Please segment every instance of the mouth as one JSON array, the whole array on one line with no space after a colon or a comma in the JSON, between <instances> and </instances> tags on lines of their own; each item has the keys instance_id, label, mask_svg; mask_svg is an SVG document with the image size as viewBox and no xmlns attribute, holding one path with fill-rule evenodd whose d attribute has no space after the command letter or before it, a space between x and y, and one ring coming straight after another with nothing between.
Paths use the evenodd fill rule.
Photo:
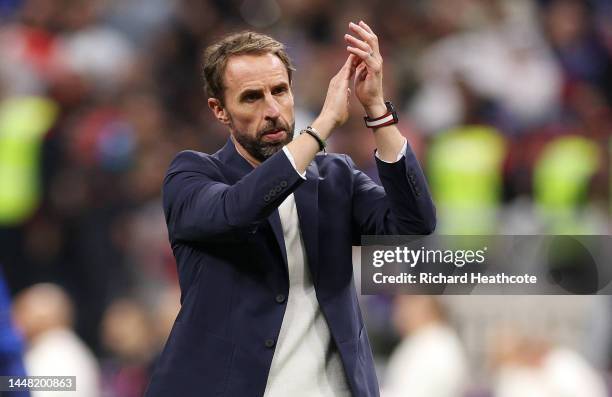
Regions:
<instances>
[{"instance_id":1,"label":"mouth","mask_svg":"<svg viewBox=\"0 0 612 397\"><path fill-rule=\"evenodd\" d=\"M263 133L262 138L269 141L274 141L282 139L285 136L286 132L283 128L279 128L278 129L270 130Z\"/></svg>"}]
</instances>

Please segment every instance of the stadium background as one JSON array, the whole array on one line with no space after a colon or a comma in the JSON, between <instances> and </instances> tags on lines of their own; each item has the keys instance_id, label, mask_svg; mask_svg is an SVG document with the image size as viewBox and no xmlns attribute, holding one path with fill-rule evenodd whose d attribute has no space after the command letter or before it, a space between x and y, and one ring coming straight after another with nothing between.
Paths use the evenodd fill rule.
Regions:
<instances>
[{"instance_id":1,"label":"stadium background","mask_svg":"<svg viewBox=\"0 0 612 397\"><path fill-rule=\"evenodd\" d=\"M426 170L438 210L440 234L610 234L610 156L612 149L612 0L522 0L340 1L252 0L214 1L126 0L87 1L0 0L0 265L13 298L39 282L59 285L74 304L74 330L94 355L103 396L139 396L178 307L176 272L160 204L160 187L167 165L176 152L188 148L211 153L226 141L226 133L207 110L200 77L200 50L226 32L252 29L268 33L286 44L297 68L293 84L296 101L297 128L308 124L319 112L329 80L346 57L342 37L348 21L366 20L378 34L385 63L385 94L400 111L400 130L408 137ZM499 336L500 328L510 328L526 342L513 345L521 355L543 344L568 347L605 380L611 373L612 300L608 297L580 297L443 297L453 329L458 333L468 358L468 396L490 395L495 389L500 348L511 343ZM387 297L362 297L362 305L382 380L390 353L401 339L393 320L394 301ZM375 179L372 134L362 126L362 109L352 100L351 119L331 137L332 151L348 153L360 168ZM6 336L1 345L9 351L19 344ZM356 276L360 258L355 248Z\"/></svg>"}]
</instances>

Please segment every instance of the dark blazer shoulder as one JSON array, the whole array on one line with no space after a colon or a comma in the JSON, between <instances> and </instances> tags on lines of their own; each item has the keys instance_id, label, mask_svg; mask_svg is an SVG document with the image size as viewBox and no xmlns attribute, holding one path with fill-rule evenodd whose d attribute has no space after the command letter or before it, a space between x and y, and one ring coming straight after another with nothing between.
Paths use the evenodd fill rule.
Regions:
<instances>
[{"instance_id":1,"label":"dark blazer shoulder","mask_svg":"<svg viewBox=\"0 0 612 397\"><path fill-rule=\"evenodd\" d=\"M189 186L194 186L194 180L205 181L210 180L223 182L227 179L223 175L221 162L212 155L192 150L184 150L176 154L168 168L162 184L162 195L164 203L164 207L169 207L172 200L179 190L182 190ZM193 179L194 175L198 179Z\"/></svg>"},{"instance_id":2,"label":"dark blazer shoulder","mask_svg":"<svg viewBox=\"0 0 612 397\"><path fill-rule=\"evenodd\" d=\"M348 155L340 153L328 153L326 154L319 154L315 157L315 161L320 172L329 172L343 170L347 171L352 170L354 166L352 161Z\"/></svg>"},{"instance_id":3,"label":"dark blazer shoulder","mask_svg":"<svg viewBox=\"0 0 612 397\"><path fill-rule=\"evenodd\" d=\"M211 155L209 154L193 150L183 150L176 154L170 164L166 173L166 177L170 176L175 173L187 171L194 172L200 172L204 173L209 170L221 167L216 153Z\"/></svg>"}]
</instances>

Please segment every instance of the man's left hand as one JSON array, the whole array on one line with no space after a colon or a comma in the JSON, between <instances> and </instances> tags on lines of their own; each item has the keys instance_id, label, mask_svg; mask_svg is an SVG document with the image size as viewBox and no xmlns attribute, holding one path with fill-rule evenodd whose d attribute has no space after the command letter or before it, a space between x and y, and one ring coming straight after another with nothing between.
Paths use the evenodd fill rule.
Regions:
<instances>
[{"instance_id":1,"label":"man's left hand","mask_svg":"<svg viewBox=\"0 0 612 397\"><path fill-rule=\"evenodd\" d=\"M382 68L383 62L379 48L378 39L370 27L364 22L360 20L359 24L349 23L349 28L357 37L346 33L344 37L348 44L347 51L353 54L358 58L359 62L356 69L354 80L354 85L355 95L363 106L369 117L378 117L382 115L386 112L386 107L384 101L382 82L383 72Z\"/></svg>"}]
</instances>

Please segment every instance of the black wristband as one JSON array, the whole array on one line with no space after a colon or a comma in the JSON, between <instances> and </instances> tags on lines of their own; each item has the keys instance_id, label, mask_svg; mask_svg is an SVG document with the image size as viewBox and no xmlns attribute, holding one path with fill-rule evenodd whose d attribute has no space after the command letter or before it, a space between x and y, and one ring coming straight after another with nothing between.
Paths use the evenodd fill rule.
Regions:
<instances>
[{"instance_id":1,"label":"black wristband","mask_svg":"<svg viewBox=\"0 0 612 397\"><path fill-rule=\"evenodd\" d=\"M320 151L326 152L326 148L327 144L326 143L321 137L317 131L312 127L308 126L301 131L304 132L308 134L314 138L317 142L319 146Z\"/></svg>"}]
</instances>

